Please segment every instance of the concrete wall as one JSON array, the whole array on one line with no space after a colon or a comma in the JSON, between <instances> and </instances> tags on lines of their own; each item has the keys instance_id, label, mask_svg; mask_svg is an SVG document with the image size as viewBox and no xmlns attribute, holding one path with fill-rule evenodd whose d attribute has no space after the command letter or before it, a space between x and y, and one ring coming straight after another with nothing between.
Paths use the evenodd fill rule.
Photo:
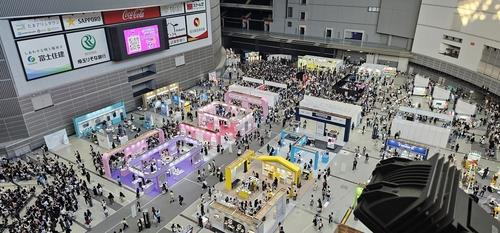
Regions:
<instances>
[{"instance_id":1,"label":"concrete wall","mask_svg":"<svg viewBox=\"0 0 500 233\"><path fill-rule=\"evenodd\" d=\"M15 47L12 35L0 31L1 45L8 46L5 60L0 58L0 69L5 63L7 68L0 70L0 87L7 86L9 81L16 87L11 86L8 90L14 91L14 108L17 104L17 110L11 110L7 111L9 118L16 117L20 119L21 127L15 126L13 135L22 135L18 138L13 138L9 135L5 136L2 129L8 126L1 121L5 118L0 112L0 149L0 155L5 154L11 156L39 146L43 143L43 136L64 128L71 134L74 133L72 118L96 110L121 100L125 101L127 111L134 110L141 102L139 97L133 97L132 87L135 83L129 82L127 72L136 69L150 65L156 65L156 73L146 79L153 80L154 88L158 88L174 83L179 83L182 88L188 88L194 85L217 65L221 57L221 40L219 0L209 0L210 7L207 11L208 26L211 31L209 39L193 43L173 47L165 51L121 62L110 62L44 78L28 82L25 79ZM40 110L35 111L31 99L47 94L51 96L53 106ZM184 56L185 64L181 66L176 67L174 58L179 56ZM0 94L0 108L4 109L6 105ZM12 79L4 74L5 72L13 74ZM17 121L9 121L11 125ZM2 20L0 25L7 23ZM22 139L13 142L12 139Z\"/></svg>"}]
</instances>

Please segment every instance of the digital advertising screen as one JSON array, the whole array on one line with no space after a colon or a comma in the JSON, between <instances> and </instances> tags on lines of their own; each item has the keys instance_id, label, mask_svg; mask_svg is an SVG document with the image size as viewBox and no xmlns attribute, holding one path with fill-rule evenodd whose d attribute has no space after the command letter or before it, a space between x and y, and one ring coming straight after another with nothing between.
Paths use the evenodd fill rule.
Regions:
<instances>
[{"instance_id":1,"label":"digital advertising screen","mask_svg":"<svg viewBox=\"0 0 500 233\"><path fill-rule=\"evenodd\" d=\"M164 18L159 20L141 21L141 22L122 24L107 28L108 46L110 49L111 60L118 61L164 50L168 48L168 44L166 42L167 35L164 29L166 27Z\"/></svg>"},{"instance_id":2,"label":"digital advertising screen","mask_svg":"<svg viewBox=\"0 0 500 233\"><path fill-rule=\"evenodd\" d=\"M127 54L130 55L143 52L154 49L160 48L161 46L160 40L159 29L158 25L151 25L153 26L139 27L141 28L128 29L123 31L126 48Z\"/></svg>"}]
</instances>

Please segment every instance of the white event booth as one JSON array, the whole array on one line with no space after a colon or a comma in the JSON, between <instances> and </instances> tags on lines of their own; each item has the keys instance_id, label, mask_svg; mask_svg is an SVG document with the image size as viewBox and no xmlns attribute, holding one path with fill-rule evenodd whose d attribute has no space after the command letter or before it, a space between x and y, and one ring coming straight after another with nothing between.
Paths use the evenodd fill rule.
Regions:
<instances>
[{"instance_id":1,"label":"white event booth","mask_svg":"<svg viewBox=\"0 0 500 233\"><path fill-rule=\"evenodd\" d=\"M321 140L328 141L328 137L332 137L333 134L335 139L336 137L335 143L342 146L348 142L351 129L351 125L357 126L361 121L361 117L362 107L357 105L349 104L341 102L305 95L303 100L299 104L299 106L296 112L296 118L300 123L299 127L305 135Z\"/></svg>"},{"instance_id":2,"label":"white event booth","mask_svg":"<svg viewBox=\"0 0 500 233\"><path fill-rule=\"evenodd\" d=\"M423 75L418 74L416 75L415 76L413 86L413 95L422 96L426 96L427 94L427 89L430 81L429 78L424 77Z\"/></svg>"},{"instance_id":3,"label":"white event booth","mask_svg":"<svg viewBox=\"0 0 500 233\"><path fill-rule=\"evenodd\" d=\"M291 55L283 54L270 54L272 55L268 55L267 59L268 61L277 60L291 60L292 58L292 56Z\"/></svg>"},{"instance_id":4,"label":"white event booth","mask_svg":"<svg viewBox=\"0 0 500 233\"><path fill-rule=\"evenodd\" d=\"M235 84L233 84L228 87L228 91L233 91L243 93L248 95L260 97L264 99L268 102L269 106L270 107L274 107L277 102L278 102L280 97L278 93L256 89L256 88L247 87Z\"/></svg>"},{"instance_id":5,"label":"white event booth","mask_svg":"<svg viewBox=\"0 0 500 233\"><path fill-rule=\"evenodd\" d=\"M448 107L448 102L450 98L451 93L450 90L448 90L439 86L434 86L433 90L432 91L432 106L433 108L442 109L447 109Z\"/></svg>"},{"instance_id":6,"label":"white event booth","mask_svg":"<svg viewBox=\"0 0 500 233\"><path fill-rule=\"evenodd\" d=\"M451 127L444 127L440 125L435 125L431 123L425 123L414 120L415 121L408 120L402 117L401 114L411 114L435 118L439 119L440 123L442 122L450 124L453 120L453 116L423 110L415 108L404 107L400 107L398 115L393 119L391 127L392 134L399 132L402 139L404 139L415 142L429 145L442 148L446 148L451 131Z\"/></svg>"},{"instance_id":7,"label":"white event booth","mask_svg":"<svg viewBox=\"0 0 500 233\"><path fill-rule=\"evenodd\" d=\"M476 114L476 110L477 108L476 104L469 103L461 98L459 99L458 99L455 105L455 113L458 118L463 119L469 120L470 119Z\"/></svg>"}]
</instances>

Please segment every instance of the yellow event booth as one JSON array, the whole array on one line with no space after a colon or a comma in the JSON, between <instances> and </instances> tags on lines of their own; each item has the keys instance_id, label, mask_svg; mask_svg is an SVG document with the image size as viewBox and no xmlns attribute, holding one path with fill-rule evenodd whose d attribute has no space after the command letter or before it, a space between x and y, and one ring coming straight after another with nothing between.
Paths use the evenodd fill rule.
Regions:
<instances>
[{"instance_id":1,"label":"yellow event booth","mask_svg":"<svg viewBox=\"0 0 500 233\"><path fill-rule=\"evenodd\" d=\"M233 186L233 182L236 180L237 174L241 172L246 173L249 169L250 163L253 158L255 155L255 151L251 150L246 150L245 153L228 165L226 166L225 171L225 184L226 190L232 190ZM241 170L242 165L243 166L243 170Z\"/></svg>"},{"instance_id":2,"label":"yellow event booth","mask_svg":"<svg viewBox=\"0 0 500 233\"><path fill-rule=\"evenodd\" d=\"M344 60L331 58L314 56L308 55L304 55L306 56L299 56L298 59L298 67L301 68L305 67L306 69L311 70L334 70L341 67L343 63L343 61Z\"/></svg>"},{"instance_id":3,"label":"yellow event booth","mask_svg":"<svg viewBox=\"0 0 500 233\"><path fill-rule=\"evenodd\" d=\"M276 156L260 156L255 159L262 161L262 173L267 177L273 180L277 178L281 184L282 183L290 185L300 185L300 181L301 171L300 167L294 164L282 157Z\"/></svg>"}]
</instances>

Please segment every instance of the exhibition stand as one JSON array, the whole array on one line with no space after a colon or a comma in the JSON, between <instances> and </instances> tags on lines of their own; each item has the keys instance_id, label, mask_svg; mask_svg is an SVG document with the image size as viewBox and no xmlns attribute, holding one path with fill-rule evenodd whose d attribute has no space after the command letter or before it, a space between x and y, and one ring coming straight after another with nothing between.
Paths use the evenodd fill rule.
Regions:
<instances>
[{"instance_id":1,"label":"exhibition stand","mask_svg":"<svg viewBox=\"0 0 500 233\"><path fill-rule=\"evenodd\" d=\"M233 91L253 96L260 97L266 100L268 107L273 108L279 100L281 96L277 93L272 92L260 90L255 88L247 87L235 84L228 86L228 91Z\"/></svg>"},{"instance_id":2,"label":"exhibition stand","mask_svg":"<svg viewBox=\"0 0 500 233\"><path fill-rule=\"evenodd\" d=\"M288 60L288 61L292 59L292 56L291 55L281 54L271 54L267 56L267 60L269 61L276 60Z\"/></svg>"},{"instance_id":3,"label":"exhibition stand","mask_svg":"<svg viewBox=\"0 0 500 233\"><path fill-rule=\"evenodd\" d=\"M289 186L295 185L300 187L301 177L301 171L300 167L296 165L282 157L278 156L260 156L255 159L262 162L262 174L266 177L272 180L278 179L279 183L288 185Z\"/></svg>"},{"instance_id":4,"label":"exhibition stand","mask_svg":"<svg viewBox=\"0 0 500 233\"><path fill-rule=\"evenodd\" d=\"M246 61L250 62L254 62L262 60L261 59L261 57L259 52L247 52L244 54Z\"/></svg>"},{"instance_id":5,"label":"exhibition stand","mask_svg":"<svg viewBox=\"0 0 500 233\"><path fill-rule=\"evenodd\" d=\"M283 222L287 214L286 195L286 191L282 189L277 189L279 190L268 192L262 199L264 200L261 208L257 211L250 214L244 211L235 203L229 203L224 200L224 198L218 198L210 203L208 210L210 226L218 232L237 233L269 233L276 232L279 223Z\"/></svg>"},{"instance_id":6,"label":"exhibition stand","mask_svg":"<svg viewBox=\"0 0 500 233\"><path fill-rule=\"evenodd\" d=\"M362 107L357 105L349 104L306 95L302 101L300 102L296 112L296 120L300 122L300 130L306 135L313 138L328 141L328 136L336 138L335 143L342 146L349 141L351 126L357 126L361 121L361 117Z\"/></svg>"},{"instance_id":7,"label":"exhibition stand","mask_svg":"<svg viewBox=\"0 0 500 233\"><path fill-rule=\"evenodd\" d=\"M391 128L392 134L399 134L399 138L405 139L410 141L429 145L442 148L446 148L447 146L449 137L451 133L451 124L453 120L453 116L423 110L414 108L404 107L400 107L398 112L392 122ZM433 122L427 122L430 118L434 119Z\"/></svg>"},{"instance_id":8,"label":"exhibition stand","mask_svg":"<svg viewBox=\"0 0 500 233\"><path fill-rule=\"evenodd\" d=\"M339 59L330 58L314 56L310 55L307 55L303 56L299 56L298 59L298 68L304 68L308 70L329 70L331 71L338 70L342 67L343 63L343 60Z\"/></svg>"},{"instance_id":9,"label":"exhibition stand","mask_svg":"<svg viewBox=\"0 0 500 233\"><path fill-rule=\"evenodd\" d=\"M363 63L359 68L358 70L358 74L367 77L376 77L374 78L383 77L395 77L396 73L397 73L396 68L378 64L367 63Z\"/></svg>"},{"instance_id":10,"label":"exhibition stand","mask_svg":"<svg viewBox=\"0 0 500 233\"><path fill-rule=\"evenodd\" d=\"M416 76L415 74L413 85L413 95L420 96L425 96L428 94L428 90L429 82L430 82L429 78L425 78L424 76L417 74Z\"/></svg>"},{"instance_id":11,"label":"exhibition stand","mask_svg":"<svg viewBox=\"0 0 500 233\"><path fill-rule=\"evenodd\" d=\"M136 138L129 141L125 144L119 147L107 152L103 153L101 160L102 161L104 173L106 177L112 178L111 163L113 163L113 168L123 170L123 172L128 173L128 169L122 169L128 160L144 153L149 149L149 142L153 138L157 139L160 144L165 141L164 134L163 130L159 129L153 129L155 130L148 131ZM113 156L113 162L111 160Z\"/></svg>"},{"instance_id":12,"label":"exhibition stand","mask_svg":"<svg viewBox=\"0 0 500 233\"><path fill-rule=\"evenodd\" d=\"M161 192L161 186L164 184L173 185L196 169L197 166L203 161L203 157L201 153L202 144L198 141L182 135L178 135L152 149L140 155L128 159L124 167L129 171L120 172L120 179L122 183L135 189L138 188L147 193L154 191ZM113 177L118 177L118 175L113 175Z\"/></svg>"},{"instance_id":13,"label":"exhibition stand","mask_svg":"<svg viewBox=\"0 0 500 233\"><path fill-rule=\"evenodd\" d=\"M469 121L476 115L476 111L477 107L476 104L469 103L469 102L461 98L459 99L458 99L454 107L456 117L459 119L463 119Z\"/></svg>"},{"instance_id":14,"label":"exhibition stand","mask_svg":"<svg viewBox=\"0 0 500 233\"><path fill-rule=\"evenodd\" d=\"M448 90L444 88L442 88L438 86L434 86L432 90L432 107L436 109L448 109L448 102L450 98L451 94L452 93Z\"/></svg>"},{"instance_id":15,"label":"exhibition stand","mask_svg":"<svg viewBox=\"0 0 500 233\"><path fill-rule=\"evenodd\" d=\"M187 123L181 123L177 126L179 127L179 132L183 135L196 139L199 141L203 142L207 142L213 145L222 145L222 137L221 133L205 128L204 128Z\"/></svg>"},{"instance_id":16,"label":"exhibition stand","mask_svg":"<svg viewBox=\"0 0 500 233\"><path fill-rule=\"evenodd\" d=\"M388 153L392 155L391 157L400 157L417 160L426 160L428 156L429 148L421 145L416 145L416 143L411 143L404 140L398 139L387 139L385 145L385 149Z\"/></svg>"},{"instance_id":17,"label":"exhibition stand","mask_svg":"<svg viewBox=\"0 0 500 233\"><path fill-rule=\"evenodd\" d=\"M179 87L178 83L174 83L167 86L156 89L153 91L144 94L143 97L143 108L147 109L150 108L156 108L160 107L159 105L161 104L170 103L169 98L169 96L173 96L174 95L179 91ZM160 101L160 104L158 104L157 101Z\"/></svg>"},{"instance_id":18,"label":"exhibition stand","mask_svg":"<svg viewBox=\"0 0 500 233\"><path fill-rule=\"evenodd\" d=\"M79 137L86 137L90 135L94 131L98 131L101 129L106 129L108 126L120 124L126 117L125 103L121 101L114 104L96 111L88 113L84 115L76 117L73 120L76 135Z\"/></svg>"},{"instance_id":19,"label":"exhibition stand","mask_svg":"<svg viewBox=\"0 0 500 233\"><path fill-rule=\"evenodd\" d=\"M230 105L222 102L215 101L211 103L198 109L198 123L200 127L203 127L213 131L219 132L224 135L229 135L235 138L239 132L239 136L245 135L255 130L256 126L252 111L234 105Z\"/></svg>"},{"instance_id":20,"label":"exhibition stand","mask_svg":"<svg viewBox=\"0 0 500 233\"><path fill-rule=\"evenodd\" d=\"M232 190L241 180L236 177L241 177L243 173L247 173L251 164L253 157L255 157L255 151L251 150L246 150L242 155L225 167L225 186L226 190Z\"/></svg>"},{"instance_id":21,"label":"exhibition stand","mask_svg":"<svg viewBox=\"0 0 500 233\"><path fill-rule=\"evenodd\" d=\"M232 105L240 106L246 109L259 109L261 112L264 119L266 118L269 112L269 105L265 98L260 97L240 92L234 91L227 91L224 95L224 101L229 104L234 104Z\"/></svg>"},{"instance_id":22,"label":"exhibition stand","mask_svg":"<svg viewBox=\"0 0 500 233\"><path fill-rule=\"evenodd\" d=\"M361 81L357 81L357 76L354 74L349 74L343 78L336 83L335 82L334 88L337 93L342 93L347 100L356 101L358 101L362 96L364 92L367 87L366 83Z\"/></svg>"}]
</instances>

